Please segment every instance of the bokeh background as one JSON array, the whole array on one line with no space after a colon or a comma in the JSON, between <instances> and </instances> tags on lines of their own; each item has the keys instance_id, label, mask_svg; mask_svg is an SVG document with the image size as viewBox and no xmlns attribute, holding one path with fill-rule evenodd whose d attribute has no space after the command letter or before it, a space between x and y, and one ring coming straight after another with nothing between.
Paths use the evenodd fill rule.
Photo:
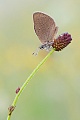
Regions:
<instances>
[{"instance_id":1,"label":"bokeh background","mask_svg":"<svg viewBox=\"0 0 80 120\"><path fill-rule=\"evenodd\" d=\"M59 28L58 35L65 32L69 32L72 36L73 40L71 44L63 50L60 52L54 52L54 53L40 69L37 73L29 83L20 97L15 110L12 115L11 120L67 120L80 120L80 52L80 0L25 0L0 0L0 120L6 120L7 118L8 112L8 108L12 103L15 96L15 91L17 87L21 87L21 86L33 70L38 64L48 53L45 51L40 51L38 55L39 56L33 56L32 54L41 43L40 42L34 31L33 26L32 14L37 11L40 11L45 13L49 15L54 19L56 23Z\"/></svg>"}]
</instances>

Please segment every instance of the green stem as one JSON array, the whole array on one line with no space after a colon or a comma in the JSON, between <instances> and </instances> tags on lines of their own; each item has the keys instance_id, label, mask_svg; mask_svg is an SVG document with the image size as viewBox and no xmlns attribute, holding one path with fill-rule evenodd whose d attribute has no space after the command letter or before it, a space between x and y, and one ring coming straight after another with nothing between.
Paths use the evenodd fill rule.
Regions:
<instances>
[{"instance_id":1,"label":"green stem","mask_svg":"<svg viewBox=\"0 0 80 120\"><path fill-rule=\"evenodd\" d=\"M10 120L10 117L12 116L8 115L7 120Z\"/></svg>"},{"instance_id":2,"label":"green stem","mask_svg":"<svg viewBox=\"0 0 80 120\"><path fill-rule=\"evenodd\" d=\"M14 106L15 107L19 97L26 86L30 80L36 73L39 69L46 61L49 57L55 50L53 48L48 54L38 65L33 71L30 75L26 80L20 89L21 90L17 93L19 94L16 94L15 98L11 106ZM10 120L11 115L8 115L7 120Z\"/></svg>"}]
</instances>

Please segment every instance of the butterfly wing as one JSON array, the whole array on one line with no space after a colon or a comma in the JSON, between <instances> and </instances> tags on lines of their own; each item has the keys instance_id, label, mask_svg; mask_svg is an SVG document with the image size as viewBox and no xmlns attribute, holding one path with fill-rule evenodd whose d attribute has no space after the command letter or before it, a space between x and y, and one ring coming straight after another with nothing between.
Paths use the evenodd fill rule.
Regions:
<instances>
[{"instance_id":1,"label":"butterfly wing","mask_svg":"<svg viewBox=\"0 0 80 120\"><path fill-rule=\"evenodd\" d=\"M43 44L46 42L53 41L54 37L57 32L58 29L57 28L53 19L49 16L43 13L37 12L33 14L34 28L35 32L40 40Z\"/></svg>"}]
</instances>

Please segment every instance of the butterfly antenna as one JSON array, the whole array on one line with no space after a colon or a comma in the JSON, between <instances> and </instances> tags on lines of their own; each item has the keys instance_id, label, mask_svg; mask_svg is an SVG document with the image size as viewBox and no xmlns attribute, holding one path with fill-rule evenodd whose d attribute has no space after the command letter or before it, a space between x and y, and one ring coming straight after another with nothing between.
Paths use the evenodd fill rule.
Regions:
<instances>
[{"instance_id":1,"label":"butterfly antenna","mask_svg":"<svg viewBox=\"0 0 80 120\"><path fill-rule=\"evenodd\" d=\"M32 53L32 55L37 56L40 50L40 48L38 47L35 52Z\"/></svg>"}]
</instances>

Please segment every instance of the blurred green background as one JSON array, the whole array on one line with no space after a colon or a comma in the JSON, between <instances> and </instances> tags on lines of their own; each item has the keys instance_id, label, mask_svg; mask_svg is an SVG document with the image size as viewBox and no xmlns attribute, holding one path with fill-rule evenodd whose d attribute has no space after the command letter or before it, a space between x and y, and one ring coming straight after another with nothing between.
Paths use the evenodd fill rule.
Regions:
<instances>
[{"instance_id":1,"label":"blurred green background","mask_svg":"<svg viewBox=\"0 0 80 120\"><path fill-rule=\"evenodd\" d=\"M80 120L80 57L79 53L80 49L80 0L59 0L22 0L0 0L0 120L6 120L7 118L8 112L8 108L12 103L15 96L15 91L17 87L21 86L33 70L38 64L48 53L45 51L40 51L38 55L39 56L33 56L32 54L40 44L40 42L34 31L33 26L32 14L37 11L40 11L45 13L51 16L55 20L57 25L59 28L58 35L65 32L69 32L72 36L73 40L71 44L63 50L60 52L55 52L40 69L34 77L33 77L20 97L15 110L12 115L11 120Z\"/></svg>"}]
</instances>

